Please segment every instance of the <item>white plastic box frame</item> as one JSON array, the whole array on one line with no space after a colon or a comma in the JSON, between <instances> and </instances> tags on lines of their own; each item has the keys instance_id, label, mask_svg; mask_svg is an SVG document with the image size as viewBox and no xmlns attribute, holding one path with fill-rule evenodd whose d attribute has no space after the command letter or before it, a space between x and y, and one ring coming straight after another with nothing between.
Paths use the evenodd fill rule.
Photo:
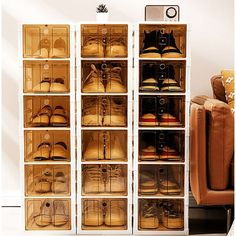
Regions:
<instances>
[{"instance_id":1,"label":"white plastic box frame","mask_svg":"<svg viewBox=\"0 0 236 236\"><path fill-rule=\"evenodd\" d=\"M77 26L76 35L76 42L77 74L77 87L76 85L77 95L77 172L77 213L78 211L77 220L77 233L80 234L91 234L89 235L105 234L109 235L114 234L132 234L132 147L132 78L132 47L133 41L132 34L132 27L126 22L111 22L107 23L93 22L82 22ZM81 55L81 25L90 25L92 26L97 24L106 26L120 24L128 26L128 43L127 47L128 49L128 57L120 58L82 58ZM128 89L127 93L81 93L81 74L82 66L81 68L82 61L106 61L127 61L127 83ZM127 127L83 127L81 123L81 115L82 95L97 96L95 95L105 96L109 96L113 95L120 96L127 96ZM128 187L126 196L113 196L110 194L100 196L95 194L94 196L89 195L85 196L83 195L81 190L82 182L82 164L123 164L127 165L127 185ZM87 162L82 159L82 142L81 144L82 136L82 132L88 130L123 130L127 131L127 162L115 161L109 162L100 160ZM118 230L112 229L98 229L90 230L82 228L82 201L85 199L92 199L125 199L127 202L127 229Z\"/></svg>"},{"instance_id":2,"label":"white plastic box frame","mask_svg":"<svg viewBox=\"0 0 236 236\"><path fill-rule=\"evenodd\" d=\"M75 63L74 42L75 28L72 24L63 22L61 25L68 25L70 28L69 34L70 38L69 44L70 52L70 57L66 58L23 58L23 24L19 26L19 56L18 54L19 62L19 75L20 87L18 97L19 95L20 113L20 161L21 182L22 210L22 214L21 219L22 229L25 235L40 235L44 234L61 235L76 234L76 204L75 171L76 167L75 154L74 149L75 151ZM24 84L23 77L24 70L23 65L23 61L28 61L28 60L37 62L46 60L50 61L54 61L54 63L61 61L70 61L70 68L69 66L70 73L70 83L69 87L71 92L59 93L23 93L24 89L23 84ZM32 97L51 96L68 96L70 103L70 127L36 127L24 128L24 96L26 96L29 95ZM38 165L42 166L45 165L52 165L52 164L64 166L62 165L66 164L70 166L70 196L62 196L62 194L55 196L50 196L44 195L43 197L39 196L35 197L25 197L25 189L24 182L25 184L24 169L24 165L32 165L36 167ZM25 162L24 155L25 150L24 143L24 131L43 131L64 130L70 131L70 162L66 161L59 161L33 162L29 161ZM69 200L64 203L70 203L69 209L70 217L68 228L68 230L61 229L57 230L52 229L46 230L27 230L26 227L25 217L26 215L25 209L26 205L25 201L26 199L41 200L47 199L56 200L58 199ZM38 23L32 22L32 26L35 25L58 25L61 23L49 22L43 22Z\"/></svg>"},{"instance_id":3,"label":"white plastic box frame","mask_svg":"<svg viewBox=\"0 0 236 236\"><path fill-rule=\"evenodd\" d=\"M162 25L166 26L171 25L182 25L185 23L179 22L139 22L135 27L135 38L134 43L135 47L134 54L134 120L134 164L133 168L134 172L134 189L133 198L134 210L133 214L134 218L133 230L133 234L146 235L187 235L189 230L188 229L188 194L189 158L189 115L190 93L190 58L189 35L189 27L187 24L186 39L186 57L182 58L142 58L139 56L140 50L140 46L139 37L140 33L139 28L140 25ZM147 127L149 126L143 127L139 126L139 101L140 95L147 96L153 96L155 97L161 95L174 96L176 97L181 95L185 97L185 127ZM140 68L139 70L140 61L182 61L186 61L185 82L185 91L172 93L168 92L139 92ZM139 130L145 130L149 131L158 130L172 130L176 131L180 130L185 132L184 139L185 144L184 157L184 161L143 161L139 161ZM164 196L151 195L145 196L146 195L139 196L138 193L139 188L138 184L139 175L138 171L140 165L145 165L147 164L160 166L164 164L169 165L179 165L184 167L184 189L183 196L168 195ZM183 230L154 229L151 230L139 229L139 199L150 199L160 200L164 199L168 200L177 199L183 201L184 219L184 226Z\"/></svg>"}]
</instances>

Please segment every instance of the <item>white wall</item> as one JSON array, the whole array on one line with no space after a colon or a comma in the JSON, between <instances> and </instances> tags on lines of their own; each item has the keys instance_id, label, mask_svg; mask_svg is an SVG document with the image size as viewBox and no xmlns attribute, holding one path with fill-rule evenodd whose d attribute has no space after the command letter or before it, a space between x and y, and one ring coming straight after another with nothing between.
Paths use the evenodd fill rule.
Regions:
<instances>
[{"instance_id":1,"label":"white wall","mask_svg":"<svg viewBox=\"0 0 236 236\"><path fill-rule=\"evenodd\" d=\"M8 0L3 1L2 18L2 29L3 41L2 49L3 57L2 74L2 86L3 90L2 120L3 125L2 130L3 150L2 157L3 171L2 169L3 188L3 192L7 201L5 204L17 204L15 197L18 197L20 193L19 164L19 109L18 99L19 85L21 78L18 73L19 66L17 54L18 52L18 25L21 23L36 23L49 21L54 22L67 22L76 23L80 21L84 21L95 20L95 7L99 1L93 0ZM193 96L199 94L205 94L211 96L210 79L211 75L218 73L223 68L233 68L233 41L233 23L234 11L233 0L221 1L223 0L180 0L182 20L190 23L192 27L191 39L192 61L191 92ZM160 4L161 1L129 0L106 0L110 13L110 20L119 21L123 20L133 22L142 21L144 18L144 6L148 4ZM162 1L165 4L177 2L172 0Z\"/></svg>"}]
</instances>

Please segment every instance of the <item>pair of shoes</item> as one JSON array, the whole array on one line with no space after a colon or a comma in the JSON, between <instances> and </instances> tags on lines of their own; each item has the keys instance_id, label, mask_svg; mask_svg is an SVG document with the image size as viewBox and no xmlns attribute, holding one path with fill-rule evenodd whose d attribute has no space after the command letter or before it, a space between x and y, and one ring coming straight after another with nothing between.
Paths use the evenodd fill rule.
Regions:
<instances>
[{"instance_id":1,"label":"pair of shoes","mask_svg":"<svg viewBox=\"0 0 236 236\"><path fill-rule=\"evenodd\" d=\"M58 142L52 145L51 143L47 142L43 142L39 144L37 148L37 151L32 154L33 159L36 161L56 160L65 160L69 159L69 152L67 149L67 145L63 142Z\"/></svg>"},{"instance_id":2,"label":"pair of shoes","mask_svg":"<svg viewBox=\"0 0 236 236\"><path fill-rule=\"evenodd\" d=\"M157 116L151 113L147 113L141 116L140 118L139 123L140 126L181 126L181 125L180 121L176 120L178 119L172 115L168 113L163 113L160 118L160 121L158 121Z\"/></svg>"},{"instance_id":3,"label":"pair of shoes","mask_svg":"<svg viewBox=\"0 0 236 236\"><path fill-rule=\"evenodd\" d=\"M151 200L145 200L143 199L141 203L141 210L139 214L139 227L143 229L156 229L160 226L162 225L167 228L170 229L180 229L184 227L184 221L182 212L176 209L175 209L177 205L173 202L173 203L167 200L168 201L165 200L158 202Z\"/></svg>"},{"instance_id":4,"label":"pair of shoes","mask_svg":"<svg viewBox=\"0 0 236 236\"><path fill-rule=\"evenodd\" d=\"M34 216L34 220L37 226L41 227L45 227L51 224L56 227L59 227L64 225L68 223L69 219L69 215L66 213L66 209L65 205L62 200L59 200L45 199L40 208L40 213Z\"/></svg>"},{"instance_id":5,"label":"pair of shoes","mask_svg":"<svg viewBox=\"0 0 236 236\"><path fill-rule=\"evenodd\" d=\"M177 46L175 40L173 31L172 29L170 33L163 33L159 30L154 30L150 32L144 31L143 46L141 51L140 52L140 57L145 58L178 58L183 57L183 55Z\"/></svg>"},{"instance_id":6,"label":"pair of shoes","mask_svg":"<svg viewBox=\"0 0 236 236\"><path fill-rule=\"evenodd\" d=\"M169 229L180 229L184 227L184 222L183 215L180 211L175 209L175 205L170 202L165 202L163 203L162 218L162 222L163 226Z\"/></svg>"},{"instance_id":7,"label":"pair of shoes","mask_svg":"<svg viewBox=\"0 0 236 236\"><path fill-rule=\"evenodd\" d=\"M176 81L174 67L171 65L165 65L165 67L164 68L160 67L156 67L156 65L152 64L144 64L142 70L142 80L140 88L139 86L140 91L148 91L155 92L159 91L166 92L181 92L184 90L180 88L180 84Z\"/></svg>"},{"instance_id":8,"label":"pair of shoes","mask_svg":"<svg viewBox=\"0 0 236 236\"><path fill-rule=\"evenodd\" d=\"M95 193L122 193L126 191L126 185L124 176L125 174L122 165L87 165L83 170L83 186L84 192L88 194Z\"/></svg>"},{"instance_id":9,"label":"pair of shoes","mask_svg":"<svg viewBox=\"0 0 236 236\"><path fill-rule=\"evenodd\" d=\"M47 105L46 105L40 109L37 113L37 114L32 116L32 118L31 125L34 126L38 127L45 126L59 126L59 127L63 126L63 127L68 125L68 121L65 110L64 109L62 106L56 106L53 112L51 106Z\"/></svg>"},{"instance_id":10,"label":"pair of shoes","mask_svg":"<svg viewBox=\"0 0 236 236\"><path fill-rule=\"evenodd\" d=\"M50 39L46 38L41 39L39 43L37 51L33 53L33 56L39 58L62 58L67 56L66 49L66 45L65 40L60 37L56 39L52 47Z\"/></svg>"},{"instance_id":11,"label":"pair of shoes","mask_svg":"<svg viewBox=\"0 0 236 236\"><path fill-rule=\"evenodd\" d=\"M140 217L139 221L141 222L139 224L140 228L147 229L157 229L159 226L158 211L156 205L156 203L152 201L148 200L142 200L142 204Z\"/></svg>"},{"instance_id":12,"label":"pair of shoes","mask_svg":"<svg viewBox=\"0 0 236 236\"><path fill-rule=\"evenodd\" d=\"M110 200L106 201L92 200L88 200L84 201L84 209L82 215L82 219L83 225L88 226L96 227L101 226L103 225L112 227L119 226L124 226L126 223L125 207L124 203L119 200Z\"/></svg>"},{"instance_id":13,"label":"pair of shoes","mask_svg":"<svg viewBox=\"0 0 236 236\"><path fill-rule=\"evenodd\" d=\"M87 93L93 93L97 92L102 93L106 92L111 93L122 93L126 92L126 89L122 82L121 77L121 67L106 68L103 70L98 70L94 64L91 64L91 71L88 75L83 82L83 85L82 92ZM103 82L104 78L106 78L106 87Z\"/></svg>"},{"instance_id":14,"label":"pair of shoes","mask_svg":"<svg viewBox=\"0 0 236 236\"><path fill-rule=\"evenodd\" d=\"M176 160L180 160L180 155L175 149L168 146L165 146L162 148L160 153L157 153L156 147L151 145L148 145L148 146L142 149L141 152L140 156L140 160L146 161L157 160L172 160L172 161Z\"/></svg>"},{"instance_id":15,"label":"pair of shoes","mask_svg":"<svg viewBox=\"0 0 236 236\"><path fill-rule=\"evenodd\" d=\"M68 191L67 180L65 174L61 171L56 172L54 177L53 174L54 174L52 169L51 168L47 168L43 170L41 175L39 176L34 176L35 180L34 181L34 191L37 193L43 194L52 192L52 193L56 194L63 193Z\"/></svg>"},{"instance_id":16,"label":"pair of shoes","mask_svg":"<svg viewBox=\"0 0 236 236\"><path fill-rule=\"evenodd\" d=\"M87 126L126 126L126 105L124 99L120 97L88 97L83 99L82 120L82 125Z\"/></svg>"},{"instance_id":17,"label":"pair of shoes","mask_svg":"<svg viewBox=\"0 0 236 236\"><path fill-rule=\"evenodd\" d=\"M117 134L113 134L111 135L109 131L103 131L98 134L94 133L90 138L88 143L83 154L83 158L87 161L98 160L110 160L115 161L124 160L126 157L125 151L123 147L122 146L121 141L122 137L121 136Z\"/></svg>"},{"instance_id":18,"label":"pair of shoes","mask_svg":"<svg viewBox=\"0 0 236 236\"><path fill-rule=\"evenodd\" d=\"M178 195L181 193L181 189L179 184L174 178L171 174L166 175L163 177L158 176L158 172L155 168L151 170L150 169L143 169L140 174L139 181L139 193L142 194L157 194L159 190L161 194L168 195Z\"/></svg>"},{"instance_id":19,"label":"pair of shoes","mask_svg":"<svg viewBox=\"0 0 236 236\"><path fill-rule=\"evenodd\" d=\"M38 93L42 93L51 92L53 93L68 92L68 89L66 87L62 78L57 78L53 80L52 80L49 78L43 78L41 82L37 85L33 87L33 92Z\"/></svg>"},{"instance_id":20,"label":"pair of shoes","mask_svg":"<svg viewBox=\"0 0 236 236\"><path fill-rule=\"evenodd\" d=\"M122 38L117 38L110 40L109 40L105 38L100 38L90 37L85 41L83 46L82 47L82 57L126 57L127 55L127 48Z\"/></svg>"}]
</instances>

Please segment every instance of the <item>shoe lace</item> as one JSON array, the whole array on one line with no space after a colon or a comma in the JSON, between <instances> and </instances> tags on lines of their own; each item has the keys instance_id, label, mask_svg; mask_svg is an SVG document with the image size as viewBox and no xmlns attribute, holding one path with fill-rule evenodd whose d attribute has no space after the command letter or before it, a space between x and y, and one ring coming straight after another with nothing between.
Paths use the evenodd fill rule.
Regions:
<instances>
[{"instance_id":1,"label":"shoe lace","mask_svg":"<svg viewBox=\"0 0 236 236\"><path fill-rule=\"evenodd\" d=\"M112 166L111 169L110 174L110 178L117 178L121 177L122 171L121 166L119 165L114 165L116 166Z\"/></svg>"},{"instance_id":2,"label":"shoe lace","mask_svg":"<svg viewBox=\"0 0 236 236\"><path fill-rule=\"evenodd\" d=\"M145 217L149 217L156 216L157 214L157 209L155 203L151 202L152 203L145 203L143 206L143 216Z\"/></svg>"},{"instance_id":3,"label":"shoe lace","mask_svg":"<svg viewBox=\"0 0 236 236\"><path fill-rule=\"evenodd\" d=\"M91 70L90 72L85 79L83 83L85 84L86 82L88 83L92 83L95 79L99 78L97 79L101 79L102 75L102 72L98 70L97 69L95 65L93 64L91 64Z\"/></svg>"},{"instance_id":4,"label":"shoe lace","mask_svg":"<svg viewBox=\"0 0 236 236\"><path fill-rule=\"evenodd\" d=\"M102 171L100 167L87 167L84 172L85 177L92 180L101 180L103 176L102 173Z\"/></svg>"},{"instance_id":5,"label":"shoe lace","mask_svg":"<svg viewBox=\"0 0 236 236\"><path fill-rule=\"evenodd\" d=\"M107 76L109 80L111 80L116 81L121 83L121 74L120 76L121 71L121 67L113 67L112 69L108 68L105 69L106 76Z\"/></svg>"}]
</instances>

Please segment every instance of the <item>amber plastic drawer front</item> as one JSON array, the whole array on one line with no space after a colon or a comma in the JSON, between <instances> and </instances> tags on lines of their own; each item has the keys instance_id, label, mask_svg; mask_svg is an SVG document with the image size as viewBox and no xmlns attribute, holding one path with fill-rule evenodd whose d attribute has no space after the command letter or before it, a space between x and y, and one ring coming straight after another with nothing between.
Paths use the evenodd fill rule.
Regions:
<instances>
[{"instance_id":1,"label":"amber plastic drawer front","mask_svg":"<svg viewBox=\"0 0 236 236\"><path fill-rule=\"evenodd\" d=\"M184 194L184 169L182 165L139 165L139 195L142 196L183 196Z\"/></svg>"},{"instance_id":2,"label":"amber plastic drawer front","mask_svg":"<svg viewBox=\"0 0 236 236\"><path fill-rule=\"evenodd\" d=\"M70 174L70 165L25 165L25 195L28 196L61 196L69 196L70 194L70 183L71 179Z\"/></svg>"},{"instance_id":3,"label":"amber plastic drawer front","mask_svg":"<svg viewBox=\"0 0 236 236\"><path fill-rule=\"evenodd\" d=\"M181 93L185 92L186 82L186 61L162 60L164 61L145 60L147 61L139 61L139 91L143 93L147 93L151 92L156 93Z\"/></svg>"},{"instance_id":4,"label":"amber plastic drawer front","mask_svg":"<svg viewBox=\"0 0 236 236\"><path fill-rule=\"evenodd\" d=\"M111 25L113 24L107 25L98 24L96 25L91 25L81 25L81 56L86 58L104 58L102 57L111 58L118 58L127 57L128 53L128 46L127 48L128 40L128 25Z\"/></svg>"},{"instance_id":5,"label":"amber plastic drawer front","mask_svg":"<svg viewBox=\"0 0 236 236\"><path fill-rule=\"evenodd\" d=\"M114 161L112 162L119 161L127 161L127 131L121 130L117 131L115 130L106 130L102 131L95 130L91 131L82 131L82 160L85 161L109 161L107 162Z\"/></svg>"},{"instance_id":6,"label":"amber plastic drawer front","mask_svg":"<svg viewBox=\"0 0 236 236\"><path fill-rule=\"evenodd\" d=\"M183 131L173 131L167 130L169 131L159 130L161 131L141 130L143 131L139 131L139 161L143 162L148 161L184 161L184 154L185 132Z\"/></svg>"},{"instance_id":7,"label":"amber plastic drawer front","mask_svg":"<svg viewBox=\"0 0 236 236\"><path fill-rule=\"evenodd\" d=\"M187 53L186 50L187 46L186 43L186 39L187 25L183 24L172 24L174 25L168 24L156 24L154 25L150 24L141 24L139 27L139 39L140 57L143 58L185 58Z\"/></svg>"},{"instance_id":8,"label":"amber plastic drawer front","mask_svg":"<svg viewBox=\"0 0 236 236\"><path fill-rule=\"evenodd\" d=\"M24 128L33 127L70 127L70 98L67 96L24 96Z\"/></svg>"},{"instance_id":9,"label":"amber plastic drawer front","mask_svg":"<svg viewBox=\"0 0 236 236\"><path fill-rule=\"evenodd\" d=\"M53 198L47 199L49 198L37 198L31 199L29 198L25 200L25 214L26 230L71 230L71 203L70 199L57 198L57 199Z\"/></svg>"},{"instance_id":10,"label":"amber plastic drawer front","mask_svg":"<svg viewBox=\"0 0 236 236\"><path fill-rule=\"evenodd\" d=\"M185 121L185 97L183 96L139 96L139 126L148 127L158 126L163 127L184 127Z\"/></svg>"},{"instance_id":11,"label":"amber plastic drawer front","mask_svg":"<svg viewBox=\"0 0 236 236\"><path fill-rule=\"evenodd\" d=\"M172 231L170 230L176 231L184 229L184 203L182 199L139 199L139 216L138 222L139 230L146 231Z\"/></svg>"},{"instance_id":12,"label":"amber plastic drawer front","mask_svg":"<svg viewBox=\"0 0 236 236\"><path fill-rule=\"evenodd\" d=\"M90 126L94 127L98 126L115 127L126 127L127 125L127 97L125 96L82 96L82 126Z\"/></svg>"},{"instance_id":13,"label":"amber plastic drawer front","mask_svg":"<svg viewBox=\"0 0 236 236\"><path fill-rule=\"evenodd\" d=\"M24 150L25 162L35 162L60 161L64 161L69 162L70 160L70 131L52 131L36 130L34 131L24 131Z\"/></svg>"},{"instance_id":14,"label":"amber plastic drawer front","mask_svg":"<svg viewBox=\"0 0 236 236\"><path fill-rule=\"evenodd\" d=\"M27 61L29 60L23 62L24 74L24 92L27 93L68 93L70 90L70 61L50 61L46 60L38 61Z\"/></svg>"},{"instance_id":15,"label":"amber plastic drawer front","mask_svg":"<svg viewBox=\"0 0 236 236\"><path fill-rule=\"evenodd\" d=\"M68 58L70 55L69 51L70 47L70 25L33 25L23 25L23 57L26 58Z\"/></svg>"},{"instance_id":16,"label":"amber plastic drawer front","mask_svg":"<svg viewBox=\"0 0 236 236\"><path fill-rule=\"evenodd\" d=\"M114 199L105 198L103 199L90 198L88 199L82 199L82 230L126 230L127 228L127 199L118 198Z\"/></svg>"},{"instance_id":17,"label":"amber plastic drawer front","mask_svg":"<svg viewBox=\"0 0 236 236\"><path fill-rule=\"evenodd\" d=\"M127 195L127 165L123 164L84 164L86 165L82 165L82 191L83 195L123 195L123 196Z\"/></svg>"},{"instance_id":18,"label":"amber plastic drawer front","mask_svg":"<svg viewBox=\"0 0 236 236\"><path fill-rule=\"evenodd\" d=\"M85 60L87 61L82 61L81 82L81 92L84 93L127 93L127 61L89 61Z\"/></svg>"}]
</instances>

